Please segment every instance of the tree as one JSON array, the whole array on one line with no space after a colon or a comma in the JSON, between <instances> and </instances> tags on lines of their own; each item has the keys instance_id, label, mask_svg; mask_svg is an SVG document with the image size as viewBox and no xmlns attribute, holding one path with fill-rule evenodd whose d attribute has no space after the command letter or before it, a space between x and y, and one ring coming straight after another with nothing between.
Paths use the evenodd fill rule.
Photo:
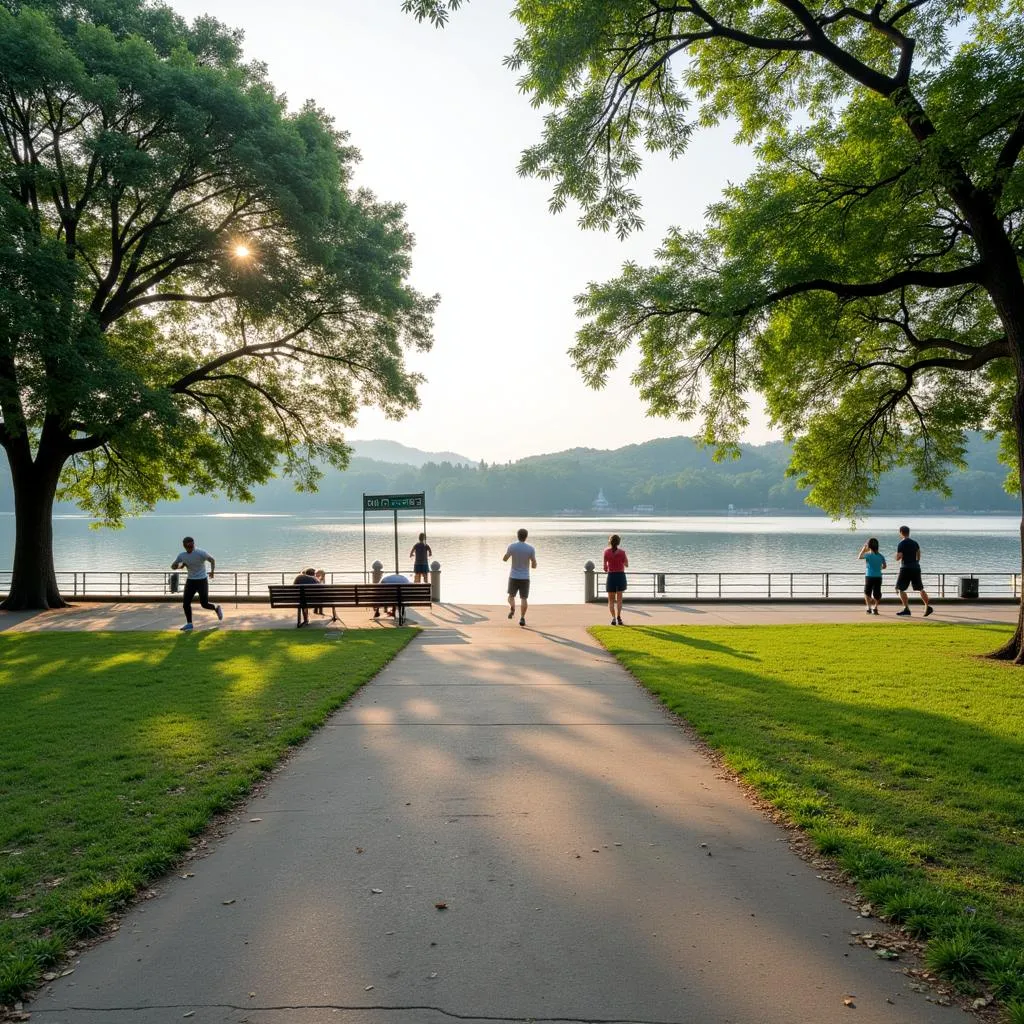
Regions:
<instances>
[{"instance_id":1,"label":"tree","mask_svg":"<svg viewBox=\"0 0 1024 1024\"><path fill-rule=\"evenodd\" d=\"M417 404L418 377L404 366L406 349L429 349L435 300L408 286L411 242L400 206L379 201L350 182L358 154L324 112L309 104L291 113L259 65L241 61L241 36L206 17L189 25L166 6L141 0L0 0L0 442L9 460L15 496L16 542L8 608L44 608L62 605L53 567L51 509L58 492L110 525L184 488L244 498L280 466L304 489L316 487L319 461L343 468L349 456L341 434L361 404L374 402L394 417Z\"/></svg>"},{"instance_id":2,"label":"tree","mask_svg":"<svg viewBox=\"0 0 1024 1024\"><path fill-rule=\"evenodd\" d=\"M541 141L523 155L520 171L553 181L552 209L578 202L583 226L630 231L639 226L640 197L631 189L644 147L678 156L703 127L729 121L756 156L756 168L746 182L729 185L699 232L671 231L651 268L627 263L616 280L591 286L577 301L585 323L570 354L588 383L600 388L627 345L638 344L642 360L634 379L652 412L686 418L703 413L705 441L733 451L746 420L745 393L760 391L775 423L795 445L790 471L818 505L836 517L852 516L871 503L881 475L894 466L911 467L918 488L946 490L949 469L963 467L966 429L1003 434L1010 486L1020 491L1024 458L1024 170L1024 14L1014 0L813 0L681 0L519 1L514 12L524 31L508 61L535 103L549 108ZM441 25L459 0L406 0L405 9ZM1015 636L998 655L1024 663L1024 609Z\"/></svg>"}]
</instances>

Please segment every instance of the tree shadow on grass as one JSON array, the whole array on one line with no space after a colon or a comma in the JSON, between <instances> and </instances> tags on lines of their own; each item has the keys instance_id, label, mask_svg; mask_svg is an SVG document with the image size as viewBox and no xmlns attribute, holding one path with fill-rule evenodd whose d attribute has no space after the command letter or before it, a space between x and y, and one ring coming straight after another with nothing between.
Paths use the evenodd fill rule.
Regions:
<instances>
[{"instance_id":1,"label":"tree shadow on grass","mask_svg":"<svg viewBox=\"0 0 1024 1024\"><path fill-rule=\"evenodd\" d=\"M660 627L642 627L645 634L663 641L687 646L696 649L719 653L743 660L757 662L761 660L754 655L737 649L731 646L714 642L701 637L690 635L680 631L667 629Z\"/></svg>"},{"instance_id":2,"label":"tree shadow on grass","mask_svg":"<svg viewBox=\"0 0 1024 1024\"><path fill-rule=\"evenodd\" d=\"M732 658L760 659L723 645L670 630L644 629L644 635L673 646L619 652L634 676L669 708L687 721L754 785L804 825L813 824L813 815L832 811L881 838L881 847L899 849L922 865L957 866L966 875L986 880L982 887L999 887L1024 925L1024 857L1015 834L1024 816L1018 766L1024 762L1024 743L1017 736L926 707L903 704L899 681L884 674L845 677L842 659L823 651L820 672L801 666L816 682L836 671L836 696L786 679L785 669L748 670L710 660L691 660L675 652L680 645ZM970 707L972 691L966 679L948 676L944 692L936 691L936 704L954 691ZM973 692L982 697L989 680L979 678ZM801 816L801 808L818 803L810 819ZM1012 692L1016 684L1008 676L1005 685Z\"/></svg>"}]
</instances>

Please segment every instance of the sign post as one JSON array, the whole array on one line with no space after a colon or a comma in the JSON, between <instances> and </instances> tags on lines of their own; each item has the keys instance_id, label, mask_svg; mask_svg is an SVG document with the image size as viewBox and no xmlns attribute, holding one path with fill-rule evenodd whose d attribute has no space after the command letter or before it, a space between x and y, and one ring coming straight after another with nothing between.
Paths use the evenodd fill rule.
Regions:
<instances>
[{"instance_id":1,"label":"sign post","mask_svg":"<svg viewBox=\"0 0 1024 1024\"><path fill-rule=\"evenodd\" d=\"M392 511L394 524L395 574L399 573L398 522L398 511L403 510L422 510L423 520L423 532L426 533L426 521L425 492L407 494L373 495L363 494L363 536L364 558L364 579L367 571L366 530L366 512Z\"/></svg>"}]
</instances>

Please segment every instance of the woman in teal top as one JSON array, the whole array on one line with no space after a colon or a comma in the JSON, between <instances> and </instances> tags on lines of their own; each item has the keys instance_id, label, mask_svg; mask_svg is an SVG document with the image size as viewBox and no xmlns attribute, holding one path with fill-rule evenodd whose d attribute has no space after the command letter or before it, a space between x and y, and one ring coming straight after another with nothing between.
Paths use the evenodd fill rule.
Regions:
<instances>
[{"instance_id":1,"label":"woman in teal top","mask_svg":"<svg viewBox=\"0 0 1024 1024\"><path fill-rule=\"evenodd\" d=\"M864 592L867 615L879 615L878 608L881 598L882 572L888 567L883 555L879 553L879 543L877 539L872 537L865 543L858 556L866 562Z\"/></svg>"}]
</instances>

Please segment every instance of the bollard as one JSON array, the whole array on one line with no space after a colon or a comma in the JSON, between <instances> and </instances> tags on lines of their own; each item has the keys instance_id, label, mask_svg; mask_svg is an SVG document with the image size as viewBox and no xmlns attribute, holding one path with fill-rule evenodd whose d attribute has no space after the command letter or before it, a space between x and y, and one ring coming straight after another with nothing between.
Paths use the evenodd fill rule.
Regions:
<instances>
[{"instance_id":1,"label":"bollard","mask_svg":"<svg viewBox=\"0 0 1024 1024\"><path fill-rule=\"evenodd\" d=\"M585 603L592 603L596 601L596 577L595 566L593 561L588 560L585 564L584 569L585 573L584 588L585 593L584 597Z\"/></svg>"},{"instance_id":2,"label":"bollard","mask_svg":"<svg viewBox=\"0 0 1024 1024\"><path fill-rule=\"evenodd\" d=\"M379 583L383 575L383 565L378 559L372 563L371 567L372 571L371 582L375 584Z\"/></svg>"},{"instance_id":3,"label":"bollard","mask_svg":"<svg viewBox=\"0 0 1024 1024\"><path fill-rule=\"evenodd\" d=\"M431 601L434 603L441 603L441 564L436 560L431 563L431 574L430 578L431 588Z\"/></svg>"}]
</instances>

